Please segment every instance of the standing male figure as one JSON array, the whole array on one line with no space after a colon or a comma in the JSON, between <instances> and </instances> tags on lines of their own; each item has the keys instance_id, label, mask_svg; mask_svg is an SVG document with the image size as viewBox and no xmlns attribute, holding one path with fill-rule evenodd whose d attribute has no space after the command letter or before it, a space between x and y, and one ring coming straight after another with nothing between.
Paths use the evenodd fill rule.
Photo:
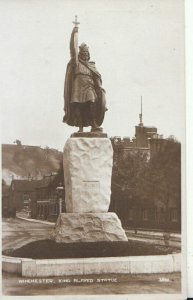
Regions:
<instances>
[{"instance_id":1,"label":"standing male figure","mask_svg":"<svg viewBox=\"0 0 193 300\"><path fill-rule=\"evenodd\" d=\"M102 88L102 82L100 73L96 70L95 63L90 61L90 55L88 46L83 42L79 47L79 52L78 49L78 24L77 17L74 23L75 25L72 32L70 42L70 47L71 59L67 66L65 81L64 92L64 107L65 115L62 121L69 125L79 127L79 132L83 132L83 127L92 126L91 131L99 131L102 129L99 127L103 121L106 108L105 92Z\"/></svg>"}]
</instances>

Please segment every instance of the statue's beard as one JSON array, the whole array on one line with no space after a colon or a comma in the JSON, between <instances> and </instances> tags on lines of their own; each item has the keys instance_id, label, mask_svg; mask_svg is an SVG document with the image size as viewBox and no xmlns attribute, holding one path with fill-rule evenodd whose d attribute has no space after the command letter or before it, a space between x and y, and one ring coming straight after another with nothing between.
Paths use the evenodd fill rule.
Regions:
<instances>
[{"instance_id":1,"label":"statue's beard","mask_svg":"<svg viewBox=\"0 0 193 300\"><path fill-rule=\"evenodd\" d=\"M80 59L85 61L89 61L90 57L89 53L82 53L84 54L80 53L79 56Z\"/></svg>"}]
</instances>

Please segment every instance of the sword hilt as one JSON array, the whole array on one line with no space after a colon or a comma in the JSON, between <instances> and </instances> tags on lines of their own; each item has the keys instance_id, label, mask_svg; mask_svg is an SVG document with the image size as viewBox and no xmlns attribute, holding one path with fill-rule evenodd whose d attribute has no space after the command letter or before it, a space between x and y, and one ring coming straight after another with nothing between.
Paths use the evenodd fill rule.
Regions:
<instances>
[{"instance_id":1,"label":"sword hilt","mask_svg":"<svg viewBox=\"0 0 193 300\"><path fill-rule=\"evenodd\" d=\"M79 23L80 24L77 19L77 14L75 17L75 21L71 22L76 26L74 27L78 27Z\"/></svg>"}]
</instances>

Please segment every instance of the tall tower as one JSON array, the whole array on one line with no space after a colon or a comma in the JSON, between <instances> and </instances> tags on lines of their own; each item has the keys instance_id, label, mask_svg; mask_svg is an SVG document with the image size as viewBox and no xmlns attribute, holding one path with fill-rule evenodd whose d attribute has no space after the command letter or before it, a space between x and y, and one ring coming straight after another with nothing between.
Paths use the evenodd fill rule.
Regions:
<instances>
[{"instance_id":1,"label":"tall tower","mask_svg":"<svg viewBox=\"0 0 193 300\"><path fill-rule=\"evenodd\" d=\"M149 139L153 136L153 134L157 133L157 129L156 127L148 126L144 126L143 121L142 103L142 95L141 97L141 113L139 115L139 121L140 121L138 125L136 126L135 127L136 146L139 147L144 148L148 148L150 147L149 143Z\"/></svg>"},{"instance_id":2,"label":"tall tower","mask_svg":"<svg viewBox=\"0 0 193 300\"><path fill-rule=\"evenodd\" d=\"M139 119L140 121L139 126L141 126L142 128L143 124L143 120L142 107L142 95L141 97L141 113L139 115Z\"/></svg>"}]
</instances>

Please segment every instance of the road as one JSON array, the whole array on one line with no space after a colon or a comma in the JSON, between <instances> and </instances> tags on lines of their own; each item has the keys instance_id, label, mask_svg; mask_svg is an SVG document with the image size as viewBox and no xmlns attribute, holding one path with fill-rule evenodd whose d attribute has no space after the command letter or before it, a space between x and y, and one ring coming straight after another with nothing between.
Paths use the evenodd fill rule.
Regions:
<instances>
[{"instance_id":1,"label":"road","mask_svg":"<svg viewBox=\"0 0 193 300\"><path fill-rule=\"evenodd\" d=\"M12 218L8 219L3 219L2 226L2 249L17 248L18 248L30 242L38 240L45 239L49 238L49 234L52 229L54 225L50 224L50 225L46 224L31 222L23 220L17 218L13 219Z\"/></svg>"},{"instance_id":2,"label":"road","mask_svg":"<svg viewBox=\"0 0 193 300\"><path fill-rule=\"evenodd\" d=\"M84 295L119 294L156 293L180 293L181 279L181 273L165 274L144 274L140 275L122 274L94 275L90 276L86 275L80 277L76 276L48 278L52 281L47 283L43 282L43 278L36 278L37 282L33 282L34 278L22 278L15 274L3 273L2 280L3 294L6 295L73 295ZM16 219L3 219L2 233L3 237L2 246L3 249L13 248L17 248L30 242L33 241L49 238L49 234L55 224L46 224L27 221L16 218ZM86 279L91 281L86 283L82 282ZM107 283L102 279L108 279Z\"/></svg>"}]
</instances>

